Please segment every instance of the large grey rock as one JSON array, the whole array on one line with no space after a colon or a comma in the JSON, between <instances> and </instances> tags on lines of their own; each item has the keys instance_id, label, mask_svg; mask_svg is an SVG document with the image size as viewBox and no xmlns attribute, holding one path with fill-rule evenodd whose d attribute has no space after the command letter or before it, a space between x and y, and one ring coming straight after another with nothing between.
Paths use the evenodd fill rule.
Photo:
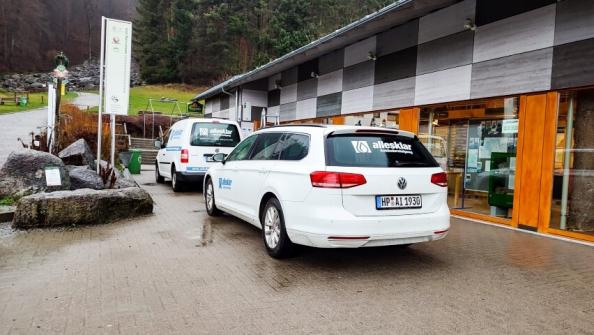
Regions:
<instances>
[{"instance_id":1,"label":"large grey rock","mask_svg":"<svg viewBox=\"0 0 594 335\"><path fill-rule=\"evenodd\" d=\"M14 228L25 228L47 227L71 225L88 225L109 223L118 220L153 213L153 202L149 194L141 188L134 187L125 189L99 190L83 189L72 191L62 191L50 193L40 193L24 197L18 201L12 224Z\"/></svg>"},{"instance_id":2,"label":"large grey rock","mask_svg":"<svg viewBox=\"0 0 594 335\"><path fill-rule=\"evenodd\" d=\"M102 180L100 176L94 171L85 166L66 166L69 174L71 185L70 189L72 190L88 188L98 190L104 189L104 185Z\"/></svg>"},{"instance_id":3,"label":"large grey rock","mask_svg":"<svg viewBox=\"0 0 594 335\"><path fill-rule=\"evenodd\" d=\"M64 164L59 158L48 153L28 149L17 152L12 152L8 157L4 165L0 170L0 197L10 196L19 198L18 197L41 192L49 192L70 189L70 180ZM55 167L59 169L61 180L61 186L52 186L48 187L46 184L45 171L46 167Z\"/></svg>"},{"instance_id":4,"label":"large grey rock","mask_svg":"<svg viewBox=\"0 0 594 335\"><path fill-rule=\"evenodd\" d=\"M92 169L95 169L95 158L89 146L85 140L81 138L70 145L58 153L58 156L62 159L65 164L70 165L75 165L80 166L85 165Z\"/></svg>"},{"instance_id":5,"label":"large grey rock","mask_svg":"<svg viewBox=\"0 0 594 335\"><path fill-rule=\"evenodd\" d=\"M115 186L113 188L121 189L122 188L134 187L138 187L138 185L130 173L128 169L124 169L123 173L119 169L115 169L113 170L115 174L117 179L116 180ZM101 160L99 164L102 168L106 168L109 164L107 161Z\"/></svg>"}]
</instances>

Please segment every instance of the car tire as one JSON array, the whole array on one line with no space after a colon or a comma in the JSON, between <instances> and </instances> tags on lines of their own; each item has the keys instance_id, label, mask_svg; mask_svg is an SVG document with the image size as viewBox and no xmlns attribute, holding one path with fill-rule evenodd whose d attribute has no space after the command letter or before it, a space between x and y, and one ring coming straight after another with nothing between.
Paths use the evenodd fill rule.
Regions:
<instances>
[{"instance_id":1,"label":"car tire","mask_svg":"<svg viewBox=\"0 0 594 335\"><path fill-rule=\"evenodd\" d=\"M174 165L172 168L171 174L172 188L174 192L181 192L183 189L181 184L178 180L178 175Z\"/></svg>"},{"instance_id":2,"label":"car tire","mask_svg":"<svg viewBox=\"0 0 594 335\"><path fill-rule=\"evenodd\" d=\"M214 186L211 178L208 178L205 185L204 193L205 201L205 205L207 212L208 216L218 216L222 214L222 213L216 206L214 191Z\"/></svg>"},{"instance_id":3,"label":"car tire","mask_svg":"<svg viewBox=\"0 0 594 335\"><path fill-rule=\"evenodd\" d=\"M159 170L159 165L158 161L156 161L155 168L155 179L156 183L160 184L164 183L164 177L160 175Z\"/></svg>"},{"instance_id":4,"label":"car tire","mask_svg":"<svg viewBox=\"0 0 594 335\"><path fill-rule=\"evenodd\" d=\"M285 224L283 212L279 200L275 198L270 198L267 203L261 215L262 235L263 241L267 251L270 256L277 259L287 258L293 256L296 250L296 245L292 243L287 234Z\"/></svg>"}]
</instances>

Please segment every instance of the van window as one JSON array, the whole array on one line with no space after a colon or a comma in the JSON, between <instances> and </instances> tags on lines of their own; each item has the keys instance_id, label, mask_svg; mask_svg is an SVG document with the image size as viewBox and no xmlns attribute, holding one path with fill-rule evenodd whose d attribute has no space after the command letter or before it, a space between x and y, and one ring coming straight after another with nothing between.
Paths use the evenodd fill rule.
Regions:
<instances>
[{"instance_id":1,"label":"van window","mask_svg":"<svg viewBox=\"0 0 594 335\"><path fill-rule=\"evenodd\" d=\"M203 146L226 147L235 147L240 141L239 131L235 125L223 123L204 123L198 122L193 124L191 136L191 146Z\"/></svg>"},{"instance_id":2,"label":"van window","mask_svg":"<svg viewBox=\"0 0 594 335\"><path fill-rule=\"evenodd\" d=\"M264 133L259 135L254 147L250 160L275 160L279 158L278 151L274 150L277 145L283 134L284 133Z\"/></svg>"},{"instance_id":3,"label":"van window","mask_svg":"<svg viewBox=\"0 0 594 335\"><path fill-rule=\"evenodd\" d=\"M438 167L438 164L428 151L416 137L412 138L403 136L387 134L346 134L344 135L329 136L326 141L326 163L330 166L376 167Z\"/></svg>"},{"instance_id":4,"label":"van window","mask_svg":"<svg viewBox=\"0 0 594 335\"><path fill-rule=\"evenodd\" d=\"M280 160L300 160L307 156L309 148L309 136L302 134L287 134L278 147L278 151L280 152Z\"/></svg>"},{"instance_id":5,"label":"van window","mask_svg":"<svg viewBox=\"0 0 594 335\"><path fill-rule=\"evenodd\" d=\"M248 158L251 151L253 145L258 135L252 135L243 141L227 156L226 161L244 160Z\"/></svg>"}]
</instances>

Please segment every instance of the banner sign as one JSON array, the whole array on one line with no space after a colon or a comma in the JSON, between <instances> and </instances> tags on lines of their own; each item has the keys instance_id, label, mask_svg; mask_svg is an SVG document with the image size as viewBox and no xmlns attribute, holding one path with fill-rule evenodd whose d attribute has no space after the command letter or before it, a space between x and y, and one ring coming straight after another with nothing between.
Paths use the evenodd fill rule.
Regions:
<instances>
[{"instance_id":1,"label":"banner sign","mask_svg":"<svg viewBox=\"0 0 594 335\"><path fill-rule=\"evenodd\" d=\"M105 112L109 114L124 115L128 115L130 83L131 54L132 36L132 23L128 22L110 19L106 19L105 40L105 76L104 80L105 94Z\"/></svg>"},{"instance_id":2,"label":"banner sign","mask_svg":"<svg viewBox=\"0 0 594 335\"><path fill-rule=\"evenodd\" d=\"M52 148L54 135L56 104L56 89L52 83L48 83L47 88L48 86L48 93L47 100L48 104L47 115L47 144L50 149Z\"/></svg>"}]
</instances>

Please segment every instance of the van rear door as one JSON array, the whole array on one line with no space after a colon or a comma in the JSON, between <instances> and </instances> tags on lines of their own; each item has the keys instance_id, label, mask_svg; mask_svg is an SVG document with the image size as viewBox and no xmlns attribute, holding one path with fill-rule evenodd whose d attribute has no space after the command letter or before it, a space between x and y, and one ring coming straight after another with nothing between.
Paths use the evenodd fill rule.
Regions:
<instances>
[{"instance_id":1,"label":"van rear door","mask_svg":"<svg viewBox=\"0 0 594 335\"><path fill-rule=\"evenodd\" d=\"M343 207L356 216L371 216L404 215L428 213L437 211L445 201L447 188L436 184L435 174L445 177L439 165L423 145L415 136L401 135L395 131L370 131L363 131L341 132L329 135L326 140L326 162L328 171L342 172L363 175L366 181L358 186L342 188Z\"/></svg>"},{"instance_id":2,"label":"van rear door","mask_svg":"<svg viewBox=\"0 0 594 335\"><path fill-rule=\"evenodd\" d=\"M192 126L190 137L189 159L187 164L186 171L191 172L206 172L212 163L213 165L212 156L217 153L222 153L229 154L233 149L241 140L240 132L238 128L235 124L220 122L195 122Z\"/></svg>"}]
</instances>

